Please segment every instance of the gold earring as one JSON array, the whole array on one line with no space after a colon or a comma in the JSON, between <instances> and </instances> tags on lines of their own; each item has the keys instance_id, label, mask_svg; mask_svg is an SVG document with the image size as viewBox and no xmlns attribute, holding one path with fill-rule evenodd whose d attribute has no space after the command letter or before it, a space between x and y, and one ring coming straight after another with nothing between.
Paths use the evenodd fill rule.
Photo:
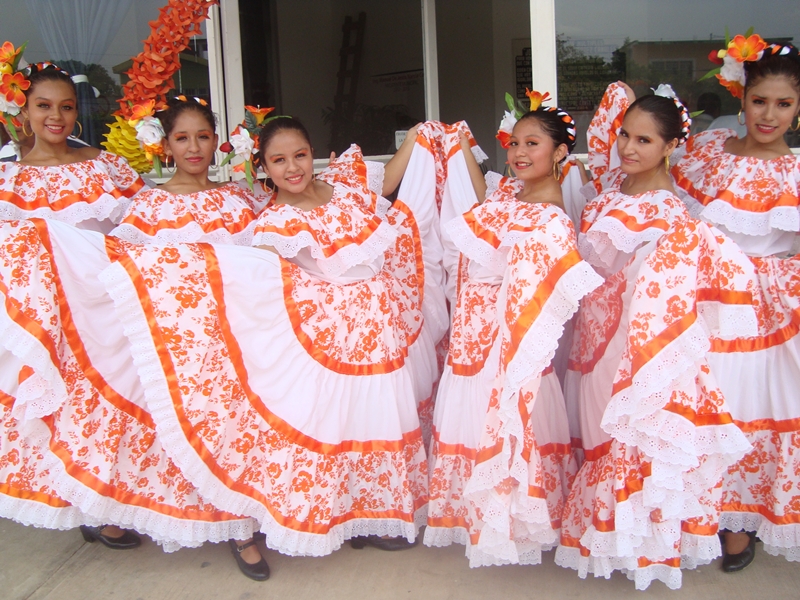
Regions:
<instances>
[{"instance_id":1,"label":"gold earring","mask_svg":"<svg viewBox=\"0 0 800 600\"><path fill-rule=\"evenodd\" d=\"M669 157L667 156L665 156L664 160L665 166L665 170L668 174L669 172L670 166Z\"/></svg>"},{"instance_id":2,"label":"gold earring","mask_svg":"<svg viewBox=\"0 0 800 600\"><path fill-rule=\"evenodd\" d=\"M797 115L796 117L797 121L796 125L794 127L790 127L790 130L795 132L799 130L800 130L800 115Z\"/></svg>"},{"instance_id":3,"label":"gold earring","mask_svg":"<svg viewBox=\"0 0 800 600\"><path fill-rule=\"evenodd\" d=\"M553 176L555 181L559 181L560 179L560 172L557 160L554 160L553 167Z\"/></svg>"},{"instance_id":4,"label":"gold earring","mask_svg":"<svg viewBox=\"0 0 800 600\"><path fill-rule=\"evenodd\" d=\"M79 131L78 135L73 137L81 138L83 132L82 128L82 124L78 121L76 121L77 126L78 124Z\"/></svg>"},{"instance_id":5,"label":"gold earring","mask_svg":"<svg viewBox=\"0 0 800 600\"><path fill-rule=\"evenodd\" d=\"M741 108L739 112L737 115L737 122L744 127L745 123L742 119L742 110Z\"/></svg>"},{"instance_id":6,"label":"gold earring","mask_svg":"<svg viewBox=\"0 0 800 600\"><path fill-rule=\"evenodd\" d=\"M30 133L25 130L26 123L29 127L30 126L30 122L27 118L23 121L21 129L24 135L28 137L32 137L33 135L32 128L30 132Z\"/></svg>"}]
</instances>

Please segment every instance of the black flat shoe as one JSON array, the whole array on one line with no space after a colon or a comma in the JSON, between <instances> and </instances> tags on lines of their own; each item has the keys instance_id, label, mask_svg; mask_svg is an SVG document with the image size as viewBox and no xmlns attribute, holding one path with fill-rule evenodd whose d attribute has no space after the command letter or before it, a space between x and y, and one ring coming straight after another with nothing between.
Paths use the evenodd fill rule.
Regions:
<instances>
[{"instance_id":1,"label":"black flat shoe","mask_svg":"<svg viewBox=\"0 0 800 600\"><path fill-rule=\"evenodd\" d=\"M229 540L229 544L238 566L241 572L249 578L258 581L264 581L270 578L270 570L266 560L262 557L258 563L252 564L247 563L241 556L241 552L247 548L256 545L256 541L252 540L239 547L235 540Z\"/></svg>"},{"instance_id":2,"label":"black flat shoe","mask_svg":"<svg viewBox=\"0 0 800 600\"><path fill-rule=\"evenodd\" d=\"M106 546L113 549L125 550L135 548L141 546L141 541L140 537L130 531L126 531L122 536L116 537L111 537L100 533L104 526L96 527L81 525L80 530L85 541L91 543L99 541Z\"/></svg>"},{"instance_id":3,"label":"black flat shoe","mask_svg":"<svg viewBox=\"0 0 800 600\"><path fill-rule=\"evenodd\" d=\"M727 573L737 572L742 570L754 561L755 554L756 536L754 532L748 532L750 539L747 547L741 552L737 554L725 554L722 563L722 570Z\"/></svg>"},{"instance_id":4,"label":"black flat shoe","mask_svg":"<svg viewBox=\"0 0 800 600\"><path fill-rule=\"evenodd\" d=\"M370 546L387 551L396 551L410 549L417 545L418 541L410 542L405 538L401 537L389 538L384 538L375 535L363 536L352 538L350 542L352 549L362 549L366 546Z\"/></svg>"}]
</instances>

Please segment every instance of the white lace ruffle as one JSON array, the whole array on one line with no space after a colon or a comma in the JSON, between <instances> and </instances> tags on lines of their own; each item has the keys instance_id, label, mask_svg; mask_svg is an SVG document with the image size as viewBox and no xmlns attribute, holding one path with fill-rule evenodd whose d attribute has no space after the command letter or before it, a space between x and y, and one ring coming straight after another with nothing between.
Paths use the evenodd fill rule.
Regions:
<instances>
[{"instance_id":1,"label":"white lace ruffle","mask_svg":"<svg viewBox=\"0 0 800 600\"><path fill-rule=\"evenodd\" d=\"M152 236L145 233L133 225L127 223L123 223L114 228L108 235L136 244L174 245L185 243L196 243L229 244L251 247L256 224L254 220L244 230L233 234L222 228L206 233L198 223L192 222L178 229L160 229Z\"/></svg>"},{"instance_id":2,"label":"white lace ruffle","mask_svg":"<svg viewBox=\"0 0 800 600\"><path fill-rule=\"evenodd\" d=\"M658 240L665 232L661 229L654 227L649 227L641 231L632 231L616 218L604 216L597 220L585 234L578 235L578 247L583 258L592 265L611 270L618 261L619 252L630 256L642 245Z\"/></svg>"},{"instance_id":3,"label":"white lace ruffle","mask_svg":"<svg viewBox=\"0 0 800 600\"><path fill-rule=\"evenodd\" d=\"M385 171L385 166L383 163L376 161L366 161L365 159L364 164L366 165L367 179L367 185L368 189L380 197L382 197L382 194Z\"/></svg>"},{"instance_id":4,"label":"white lace ruffle","mask_svg":"<svg viewBox=\"0 0 800 600\"><path fill-rule=\"evenodd\" d=\"M522 553L557 543L559 533L552 528L546 500L527 496L529 463L522 456L524 433L517 397L522 387L541 374L553 359L564 325L574 314L582 297L604 282L585 262L580 262L567 271L558 281L536 320L522 339L513 358L507 367L499 402L498 415L500 424L497 436L502 442L502 451L491 459L476 465L464 493L465 497L475 505L482 515L484 522L476 554L471 559L471 565L520 563ZM515 481L518 489L507 503L495 491L495 487L510 477ZM523 544L532 544L524 551ZM509 534L513 523L514 535Z\"/></svg>"},{"instance_id":5,"label":"white lace ruffle","mask_svg":"<svg viewBox=\"0 0 800 600\"><path fill-rule=\"evenodd\" d=\"M56 212L49 206L28 210L21 209L8 203L0 202L0 220L12 220L38 218L52 219L75 226L86 220L95 219L99 221L107 220L118 223L126 212L131 200L125 197L117 198L110 193L106 192L90 204L83 201L76 202Z\"/></svg>"},{"instance_id":6,"label":"white lace ruffle","mask_svg":"<svg viewBox=\"0 0 800 600\"><path fill-rule=\"evenodd\" d=\"M34 372L17 390L12 414L16 419L24 420L43 417L55 412L67 400L67 388L57 367L53 364L51 355L38 339L11 319L4 309L0 314L0 344L25 365L32 368Z\"/></svg>"},{"instance_id":7,"label":"white lace ruffle","mask_svg":"<svg viewBox=\"0 0 800 600\"><path fill-rule=\"evenodd\" d=\"M757 513L723 512L720 519L720 528L735 532L742 531L756 532L757 537L763 542L765 551L774 556L783 556L787 561L800 562L800 523L781 525L774 524L767 518Z\"/></svg>"},{"instance_id":8,"label":"white lace ruffle","mask_svg":"<svg viewBox=\"0 0 800 600\"><path fill-rule=\"evenodd\" d=\"M470 147L471 152L478 163L482 163L488 160L488 155L482 150L480 146L476 145Z\"/></svg>"},{"instance_id":9,"label":"white lace ruffle","mask_svg":"<svg viewBox=\"0 0 800 600\"><path fill-rule=\"evenodd\" d=\"M423 541L424 545L431 547L445 547L454 544L459 544L467 546L471 543L469 533L464 527L435 527L427 525L425 529Z\"/></svg>"},{"instance_id":10,"label":"white lace ruffle","mask_svg":"<svg viewBox=\"0 0 800 600\"><path fill-rule=\"evenodd\" d=\"M489 171L484 175L484 179L487 186L486 197L488 197L497 191L502 180L503 176L499 173L493 171Z\"/></svg>"},{"instance_id":11,"label":"white lace ruffle","mask_svg":"<svg viewBox=\"0 0 800 600\"><path fill-rule=\"evenodd\" d=\"M713 200L699 211L700 218L715 225L722 225L732 232L755 236L762 236L771 233L773 229L794 232L800 231L800 209L796 206L777 206L763 213L759 213L738 209L723 200Z\"/></svg>"},{"instance_id":12,"label":"white lace ruffle","mask_svg":"<svg viewBox=\"0 0 800 600\"><path fill-rule=\"evenodd\" d=\"M507 250L501 250L476 236L461 215L444 224L444 229L457 249L469 259L495 272L503 272L507 264Z\"/></svg>"},{"instance_id":13,"label":"white lace ruffle","mask_svg":"<svg viewBox=\"0 0 800 600\"><path fill-rule=\"evenodd\" d=\"M316 259L321 271L331 278L339 277L352 267L370 262L383 255L390 246L395 243L399 233L384 220L377 228L365 241L360 244L351 243L340 248L332 255L326 258L322 249L309 231L301 231L292 237L287 237L274 232L258 232L253 237L252 246L271 246L283 257L288 259L296 256L301 249L309 247L312 257Z\"/></svg>"}]
</instances>

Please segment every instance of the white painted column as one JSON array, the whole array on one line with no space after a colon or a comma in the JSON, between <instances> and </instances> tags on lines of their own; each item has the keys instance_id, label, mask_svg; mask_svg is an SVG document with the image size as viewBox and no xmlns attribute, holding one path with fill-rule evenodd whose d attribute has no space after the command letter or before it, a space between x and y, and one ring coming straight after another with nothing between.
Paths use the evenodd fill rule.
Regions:
<instances>
[{"instance_id":1,"label":"white painted column","mask_svg":"<svg viewBox=\"0 0 800 600\"><path fill-rule=\"evenodd\" d=\"M555 0L530 0L532 75L532 85L534 89L543 93L548 91L553 99L552 105L558 106L556 40L555 11L554 4Z\"/></svg>"}]
</instances>

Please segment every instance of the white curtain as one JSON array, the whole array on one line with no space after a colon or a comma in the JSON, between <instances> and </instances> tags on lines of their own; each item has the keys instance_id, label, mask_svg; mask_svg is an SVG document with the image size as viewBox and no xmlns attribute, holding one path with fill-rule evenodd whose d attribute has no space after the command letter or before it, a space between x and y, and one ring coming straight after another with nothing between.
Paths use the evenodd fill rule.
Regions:
<instances>
[{"instance_id":1,"label":"white curtain","mask_svg":"<svg viewBox=\"0 0 800 600\"><path fill-rule=\"evenodd\" d=\"M121 26L130 8L132 0L26 0L29 11L41 34L51 59L73 75L83 74L85 67L94 63L99 63ZM81 139L98 148L106 131L93 90L90 83L77 83L79 117L81 124Z\"/></svg>"},{"instance_id":2,"label":"white curtain","mask_svg":"<svg viewBox=\"0 0 800 600\"><path fill-rule=\"evenodd\" d=\"M69 59L82 62L86 64L98 63L105 53L118 31L131 6L132 0L26 0L32 19L36 23L50 54L53 59Z\"/></svg>"}]
</instances>

